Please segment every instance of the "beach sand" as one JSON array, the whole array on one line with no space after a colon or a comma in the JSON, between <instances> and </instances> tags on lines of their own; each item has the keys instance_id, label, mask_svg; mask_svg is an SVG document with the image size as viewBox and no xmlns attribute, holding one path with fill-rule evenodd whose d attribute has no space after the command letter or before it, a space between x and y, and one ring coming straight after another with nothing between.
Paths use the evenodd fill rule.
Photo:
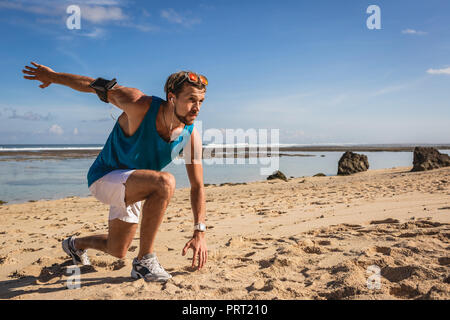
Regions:
<instances>
[{"instance_id":1,"label":"beach sand","mask_svg":"<svg viewBox=\"0 0 450 320\"><path fill-rule=\"evenodd\" d=\"M72 279L67 272L72 263L61 248L61 240L73 234L83 236L107 232L108 207L93 198L71 198L0 206L0 299L450 299L450 168L410 173L411 167L396 168L370 171L349 176L293 178L286 182L280 180L231 185L206 187L208 263L201 271L191 268L192 251L185 257L181 256L182 248L191 237L193 221L188 189L177 189L168 209L157 237L156 252L162 264L174 277L167 283L148 283L130 278L131 262L138 252L139 229L125 259L119 260L97 251L88 250L92 266L81 267L80 289L67 289L67 281ZM377 271L382 275L377 283Z\"/></svg>"}]
</instances>

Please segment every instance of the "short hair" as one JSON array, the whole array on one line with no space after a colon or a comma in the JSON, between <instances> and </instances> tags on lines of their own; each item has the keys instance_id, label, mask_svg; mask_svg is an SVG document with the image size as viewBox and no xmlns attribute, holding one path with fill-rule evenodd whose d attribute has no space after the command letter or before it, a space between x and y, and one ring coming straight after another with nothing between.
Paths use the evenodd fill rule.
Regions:
<instances>
[{"instance_id":1,"label":"short hair","mask_svg":"<svg viewBox=\"0 0 450 320\"><path fill-rule=\"evenodd\" d=\"M178 85L179 83L185 75L186 72L189 72L196 73L192 71L180 71L170 75L167 79L164 88L164 90L166 94L166 100L168 100L168 93L171 92L177 96L183 89L185 85L186 84L206 91L206 86L200 82L196 83L193 83L189 81L184 81L182 85Z\"/></svg>"}]
</instances>

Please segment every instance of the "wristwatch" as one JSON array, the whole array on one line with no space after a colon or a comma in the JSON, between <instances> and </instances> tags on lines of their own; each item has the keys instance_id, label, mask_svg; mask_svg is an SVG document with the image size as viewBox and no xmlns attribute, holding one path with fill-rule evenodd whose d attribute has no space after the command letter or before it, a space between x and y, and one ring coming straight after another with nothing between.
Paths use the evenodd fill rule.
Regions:
<instances>
[{"instance_id":1,"label":"wristwatch","mask_svg":"<svg viewBox=\"0 0 450 320\"><path fill-rule=\"evenodd\" d=\"M205 232L206 230L206 225L202 223L198 223L194 225L194 230L196 231Z\"/></svg>"}]
</instances>

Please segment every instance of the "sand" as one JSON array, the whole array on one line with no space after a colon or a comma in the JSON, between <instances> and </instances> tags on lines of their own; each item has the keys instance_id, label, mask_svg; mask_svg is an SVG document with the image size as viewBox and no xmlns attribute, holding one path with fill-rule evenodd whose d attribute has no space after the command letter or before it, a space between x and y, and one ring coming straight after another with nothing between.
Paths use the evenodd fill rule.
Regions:
<instances>
[{"instance_id":1,"label":"sand","mask_svg":"<svg viewBox=\"0 0 450 320\"><path fill-rule=\"evenodd\" d=\"M181 256L181 250L192 234L192 214L189 197L189 189L177 189L168 209L157 238L156 251L162 264L174 277L167 283L148 283L130 278L131 262L136 255L139 242L137 234L125 259L119 260L97 251L89 250L92 266L81 267L80 289L68 289L66 285L74 284L69 273L72 263L62 250L60 241L72 234L83 236L107 232L108 207L91 197L85 198L72 197L58 200L0 206L0 299L450 299L450 187L450 168L411 173L409 167L388 169L375 170L344 177L310 177L242 184L206 187L209 260L205 268L199 271L190 267L192 251L185 257Z\"/></svg>"}]
</instances>

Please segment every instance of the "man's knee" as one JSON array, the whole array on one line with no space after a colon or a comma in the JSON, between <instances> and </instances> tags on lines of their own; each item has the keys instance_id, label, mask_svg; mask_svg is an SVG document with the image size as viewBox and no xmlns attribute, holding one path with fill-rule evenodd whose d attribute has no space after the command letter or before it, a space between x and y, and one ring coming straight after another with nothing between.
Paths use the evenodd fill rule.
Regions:
<instances>
[{"instance_id":1,"label":"man's knee","mask_svg":"<svg viewBox=\"0 0 450 320\"><path fill-rule=\"evenodd\" d=\"M127 251L126 250L124 251L120 251L115 254L113 254L113 256L119 259L124 259L126 255Z\"/></svg>"},{"instance_id":2,"label":"man's knee","mask_svg":"<svg viewBox=\"0 0 450 320\"><path fill-rule=\"evenodd\" d=\"M173 193L174 193L176 185L176 181L174 176L170 173L166 172L161 172L158 182L159 186L158 191L162 196L168 198L172 197Z\"/></svg>"},{"instance_id":3,"label":"man's knee","mask_svg":"<svg viewBox=\"0 0 450 320\"><path fill-rule=\"evenodd\" d=\"M108 251L109 254L119 259L124 259L128 251L128 246L122 246L120 247L110 248Z\"/></svg>"}]
</instances>

